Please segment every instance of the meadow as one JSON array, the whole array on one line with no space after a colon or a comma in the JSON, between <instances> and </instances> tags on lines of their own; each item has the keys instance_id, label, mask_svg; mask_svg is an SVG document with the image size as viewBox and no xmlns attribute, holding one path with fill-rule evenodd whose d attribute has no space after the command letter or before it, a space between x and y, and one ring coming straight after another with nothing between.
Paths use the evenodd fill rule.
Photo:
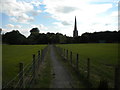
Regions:
<instances>
[{"instance_id":1,"label":"meadow","mask_svg":"<svg viewBox=\"0 0 120 90\"><path fill-rule=\"evenodd\" d=\"M77 63L76 62L76 55L78 52L79 56L79 69L81 74L86 77L87 73L87 59L90 58L90 81L95 84L94 85L93 87L96 87L101 79L104 79L108 81L110 87L114 87L114 68L117 63L118 59L118 44L60 44L56 46L58 46L62 48L62 50L65 49L67 50L68 48L68 55L70 56L70 50L71 52L72 50L73 58L73 64ZM23 62L25 67L27 64L32 62L32 54L36 54L37 55L38 50L44 49L43 48L47 45L3 45L2 48L2 71L3 79L2 77L3 83L5 83L9 81L15 77L18 74L19 70L19 63L22 62ZM68 59L69 61L70 59L70 57Z\"/></svg>"},{"instance_id":2,"label":"meadow","mask_svg":"<svg viewBox=\"0 0 120 90\"><path fill-rule=\"evenodd\" d=\"M118 44L59 44L61 45L56 45L62 48L63 49L69 50L68 51L68 60L70 60L70 51L72 51L73 57L73 62L75 65L76 61L76 55L78 52L79 56L79 69L81 73L85 76L86 76L87 72L87 59L90 58L90 79L93 84L94 82L94 86L92 87L96 87L101 79L107 80L109 83L109 87L114 87L114 68L118 61Z\"/></svg>"},{"instance_id":3,"label":"meadow","mask_svg":"<svg viewBox=\"0 0 120 90\"><path fill-rule=\"evenodd\" d=\"M39 50L43 49L46 45L3 45L2 48L2 71L3 75L2 73L3 79L2 77L3 83L4 83L9 81L17 75L19 71L19 63L22 62L24 63L24 66L27 65L27 64L32 62L32 55L35 54L37 55L38 51Z\"/></svg>"}]
</instances>

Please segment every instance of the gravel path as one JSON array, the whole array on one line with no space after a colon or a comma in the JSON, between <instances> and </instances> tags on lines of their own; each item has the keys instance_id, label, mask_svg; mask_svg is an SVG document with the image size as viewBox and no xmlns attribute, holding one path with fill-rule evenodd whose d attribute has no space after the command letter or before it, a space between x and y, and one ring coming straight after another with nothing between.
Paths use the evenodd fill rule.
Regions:
<instances>
[{"instance_id":1,"label":"gravel path","mask_svg":"<svg viewBox=\"0 0 120 90\"><path fill-rule=\"evenodd\" d=\"M53 70L52 74L53 72L53 80L51 86L51 88L72 88L71 80L72 81L70 74L67 70L57 58L56 55L56 53L53 46L51 44L50 49L50 54L52 62Z\"/></svg>"}]
</instances>

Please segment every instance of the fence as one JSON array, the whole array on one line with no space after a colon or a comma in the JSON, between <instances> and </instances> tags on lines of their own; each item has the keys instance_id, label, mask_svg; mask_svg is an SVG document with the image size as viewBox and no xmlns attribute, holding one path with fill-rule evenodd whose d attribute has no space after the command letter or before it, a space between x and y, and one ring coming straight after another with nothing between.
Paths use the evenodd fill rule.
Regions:
<instances>
[{"instance_id":1,"label":"fence","mask_svg":"<svg viewBox=\"0 0 120 90\"><path fill-rule=\"evenodd\" d=\"M55 46L59 53L63 58L65 60L71 65L80 76L82 75L82 79L83 78L85 79L87 84L88 84L88 87L97 88L95 87L104 88L116 88L116 90L120 90L120 67L117 67L112 65L108 65L103 63L99 61L100 62L96 61L98 62L93 61L89 58L82 57L77 53L73 53L72 51L58 47Z\"/></svg>"},{"instance_id":2,"label":"fence","mask_svg":"<svg viewBox=\"0 0 120 90\"><path fill-rule=\"evenodd\" d=\"M41 50L39 50L37 55L33 54L32 56L33 56L32 62L28 63L25 67L24 64L25 63L21 62L19 64L19 73L15 76L17 77L15 77L6 84L3 84L2 86L3 90L5 88L29 88L33 85L35 84L37 75L39 74L37 73L40 65L41 64L43 63L45 55L47 51L47 47L45 47L45 48L40 51Z\"/></svg>"}]
</instances>

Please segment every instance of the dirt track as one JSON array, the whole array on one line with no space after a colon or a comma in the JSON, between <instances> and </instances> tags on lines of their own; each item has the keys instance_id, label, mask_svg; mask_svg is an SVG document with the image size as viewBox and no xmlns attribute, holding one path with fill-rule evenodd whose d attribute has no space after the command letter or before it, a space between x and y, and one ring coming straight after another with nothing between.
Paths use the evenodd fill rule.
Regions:
<instances>
[{"instance_id":1,"label":"dirt track","mask_svg":"<svg viewBox=\"0 0 120 90\"><path fill-rule=\"evenodd\" d=\"M72 79L69 72L67 70L57 58L56 53L53 46L51 44L50 49L50 54L52 62L53 70L52 75L53 73L53 80L51 86L51 88L72 88L72 82L71 84L72 80Z\"/></svg>"}]
</instances>

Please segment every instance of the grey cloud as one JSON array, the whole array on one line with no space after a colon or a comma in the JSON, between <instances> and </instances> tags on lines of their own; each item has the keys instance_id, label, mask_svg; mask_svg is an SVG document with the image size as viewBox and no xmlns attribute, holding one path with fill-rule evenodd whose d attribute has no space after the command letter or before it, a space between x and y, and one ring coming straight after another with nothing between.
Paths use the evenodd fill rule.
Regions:
<instances>
[{"instance_id":1,"label":"grey cloud","mask_svg":"<svg viewBox=\"0 0 120 90\"><path fill-rule=\"evenodd\" d=\"M62 7L58 6L56 9L57 12L65 13L69 13L74 11L78 9L75 7L70 7L66 6Z\"/></svg>"},{"instance_id":2,"label":"grey cloud","mask_svg":"<svg viewBox=\"0 0 120 90\"><path fill-rule=\"evenodd\" d=\"M106 26L111 25L107 23L107 24L104 25Z\"/></svg>"},{"instance_id":3,"label":"grey cloud","mask_svg":"<svg viewBox=\"0 0 120 90\"><path fill-rule=\"evenodd\" d=\"M42 12L41 10L35 10L37 11L34 10L30 12L32 15L32 16L36 16Z\"/></svg>"},{"instance_id":4,"label":"grey cloud","mask_svg":"<svg viewBox=\"0 0 120 90\"><path fill-rule=\"evenodd\" d=\"M71 24L65 21L63 21L62 24L65 25L71 25Z\"/></svg>"}]
</instances>

